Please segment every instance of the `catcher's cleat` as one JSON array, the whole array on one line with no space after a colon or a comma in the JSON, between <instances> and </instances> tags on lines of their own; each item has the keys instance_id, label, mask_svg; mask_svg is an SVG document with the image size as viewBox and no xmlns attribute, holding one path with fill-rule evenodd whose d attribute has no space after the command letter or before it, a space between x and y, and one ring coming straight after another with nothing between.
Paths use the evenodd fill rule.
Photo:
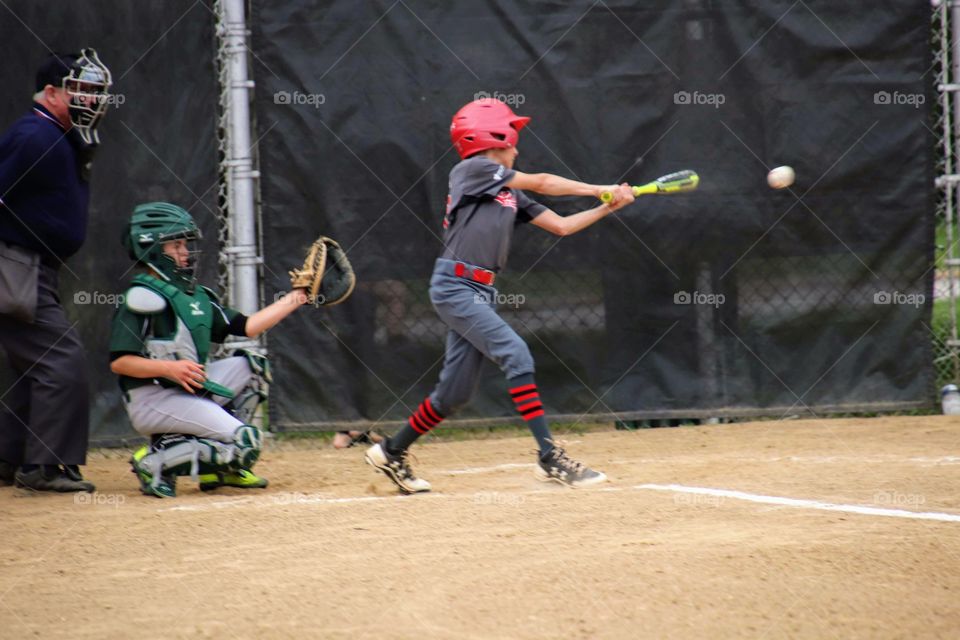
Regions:
<instances>
[{"instance_id":1,"label":"catcher's cleat","mask_svg":"<svg viewBox=\"0 0 960 640\"><path fill-rule=\"evenodd\" d=\"M406 450L397 454L392 454L386 449L385 442L375 444L366 450L365 459L368 464L380 470L397 485L401 492L408 494L430 491L431 487L430 482L415 477L407 461L408 454Z\"/></svg>"},{"instance_id":2,"label":"catcher's cleat","mask_svg":"<svg viewBox=\"0 0 960 640\"><path fill-rule=\"evenodd\" d=\"M176 478L172 476L161 476L159 481L154 484L153 475L142 463L143 459L150 453L150 448L146 445L135 451L130 460L132 471L137 477L140 483L140 489L143 494L161 498L176 497Z\"/></svg>"},{"instance_id":3,"label":"catcher's cleat","mask_svg":"<svg viewBox=\"0 0 960 640\"><path fill-rule=\"evenodd\" d=\"M246 488L266 488L268 485L268 480L258 476L250 471L242 469L232 473L226 473L220 472L212 474L199 475L199 487L201 491L208 491L223 487Z\"/></svg>"},{"instance_id":4,"label":"catcher's cleat","mask_svg":"<svg viewBox=\"0 0 960 640\"><path fill-rule=\"evenodd\" d=\"M556 447L539 460L534 472L537 479L545 482L554 481L569 487L576 488L588 486L605 482L607 478L604 473L595 471L587 467L583 464L570 458L563 449Z\"/></svg>"}]
</instances>

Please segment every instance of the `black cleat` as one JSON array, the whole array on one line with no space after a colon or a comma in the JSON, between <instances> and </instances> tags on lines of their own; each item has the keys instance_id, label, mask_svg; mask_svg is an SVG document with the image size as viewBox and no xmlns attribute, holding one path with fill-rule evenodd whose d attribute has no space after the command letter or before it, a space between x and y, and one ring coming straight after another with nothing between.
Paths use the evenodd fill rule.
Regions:
<instances>
[{"instance_id":1,"label":"black cleat","mask_svg":"<svg viewBox=\"0 0 960 640\"><path fill-rule=\"evenodd\" d=\"M405 494L430 491L431 487L430 483L423 479L415 478L407 460L408 452L404 451L398 454L393 454L388 451L383 441L372 446L366 451L365 459L367 463L383 472Z\"/></svg>"},{"instance_id":2,"label":"black cleat","mask_svg":"<svg viewBox=\"0 0 960 640\"><path fill-rule=\"evenodd\" d=\"M538 461L538 465L535 469L535 476L542 481L554 481L569 487L576 488L588 486L605 482L607 478L604 473L592 470L581 463L570 458L563 449L556 447Z\"/></svg>"}]
</instances>

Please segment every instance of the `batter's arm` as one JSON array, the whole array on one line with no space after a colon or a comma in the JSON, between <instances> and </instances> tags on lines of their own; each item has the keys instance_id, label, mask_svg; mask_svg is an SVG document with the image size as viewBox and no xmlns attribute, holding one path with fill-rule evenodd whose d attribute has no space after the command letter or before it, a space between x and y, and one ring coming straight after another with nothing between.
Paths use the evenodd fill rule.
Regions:
<instances>
[{"instance_id":1,"label":"batter's arm","mask_svg":"<svg viewBox=\"0 0 960 640\"><path fill-rule=\"evenodd\" d=\"M547 209L532 219L530 223L549 232L562 237L568 236L578 232L594 224L608 215L634 201L634 196L626 184L613 188L618 197L614 202L566 216L561 216L551 210Z\"/></svg>"},{"instance_id":2,"label":"batter's arm","mask_svg":"<svg viewBox=\"0 0 960 640\"><path fill-rule=\"evenodd\" d=\"M591 196L599 199L602 193L616 190L616 185L594 185L565 178L552 174L545 173L529 174L516 171L514 175L506 185L509 188L535 192L543 195L556 196Z\"/></svg>"}]
</instances>

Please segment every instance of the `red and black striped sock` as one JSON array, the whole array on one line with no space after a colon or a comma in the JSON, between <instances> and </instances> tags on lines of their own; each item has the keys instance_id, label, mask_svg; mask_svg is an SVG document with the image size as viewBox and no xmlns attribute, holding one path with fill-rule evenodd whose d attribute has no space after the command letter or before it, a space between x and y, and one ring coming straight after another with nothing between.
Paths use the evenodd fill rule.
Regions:
<instances>
[{"instance_id":1,"label":"red and black striped sock","mask_svg":"<svg viewBox=\"0 0 960 640\"><path fill-rule=\"evenodd\" d=\"M548 427L543 406L540 400L538 389L532 374L524 374L508 381L510 395L518 412L527 424L538 444L541 455L548 453L553 447L551 434Z\"/></svg>"},{"instance_id":2,"label":"red and black striped sock","mask_svg":"<svg viewBox=\"0 0 960 640\"><path fill-rule=\"evenodd\" d=\"M408 424L421 435L424 435L440 423L445 418L433 408L429 396L419 405L417 410L408 419Z\"/></svg>"},{"instance_id":3,"label":"red and black striped sock","mask_svg":"<svg viewBox=\"0 0 960 640\"><path fill-rule=\"evenodd\" d=\"M427 433L439 424L445 418L432 406L429 396L418 407L418 409L409 417L406 424L386 442L389 451L394 452L405 450L418 438Z\"/></svg>"}]
</instances>

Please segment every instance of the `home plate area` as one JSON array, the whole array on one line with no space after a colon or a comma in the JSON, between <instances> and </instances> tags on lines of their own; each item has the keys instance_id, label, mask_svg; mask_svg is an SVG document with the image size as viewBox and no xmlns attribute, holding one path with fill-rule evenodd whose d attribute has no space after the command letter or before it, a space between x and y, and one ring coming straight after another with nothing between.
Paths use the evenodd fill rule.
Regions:
<instances>
[{"instance_id":1,"label":"home plate area","mask_svg":"<svg viewBox=\"0 0 960 640\"><path fill-rule=\"evenodd\" d=\"M530 438L459 440L428 438L415 448L414 470L433 483L433 493L400 497L388 480L363 463L361 448L335 452L309 440L275 443L256 469L272 481L267 490L226 489L202 494L184 477L177 498L163 500L141 496L120 452L96 452L88 469L100 492L90 495L37 496L14 488L0 489L0 619L3 636L141 637L350 638L923 637L950 637L960 619L960 455L960 418L937 416L751 423L628 432L595 431L566 437L570 454L609 474L608 484L576 491L534 479ZM51 574L66 578L72 590L50 588Z\"/></svg>"}]
</instances>

